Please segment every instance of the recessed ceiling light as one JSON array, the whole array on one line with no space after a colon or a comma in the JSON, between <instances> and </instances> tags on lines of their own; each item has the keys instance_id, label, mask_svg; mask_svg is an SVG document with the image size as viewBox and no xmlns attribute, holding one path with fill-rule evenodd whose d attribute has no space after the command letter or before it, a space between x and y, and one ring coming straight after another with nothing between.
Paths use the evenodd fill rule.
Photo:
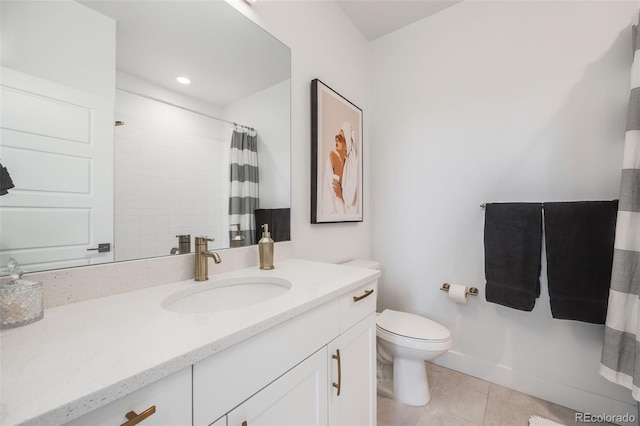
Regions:
<instances>
[{"instance_id":1,"label":"recessed ceiling light","mask_svg":"<svg viewBox=\"0 0 640 426\"><path fill-rule=\"evenodd\" d=\"M191 83L191 80L188 78L184 76L178 76L176 79L176 81L182 84L187 85Z\"/></svg>"}]
</instances>

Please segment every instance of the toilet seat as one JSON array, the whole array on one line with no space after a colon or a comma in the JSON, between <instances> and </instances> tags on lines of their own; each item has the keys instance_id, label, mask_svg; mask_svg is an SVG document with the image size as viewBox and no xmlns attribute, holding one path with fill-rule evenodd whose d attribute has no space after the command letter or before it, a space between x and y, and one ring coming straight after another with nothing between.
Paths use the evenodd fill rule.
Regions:
<instances>
[{"instance_id":1,"label":"toilet seat","mask_svg":"<svg viewBox=\"0 0 640 426\"><path fill-rule=\"evenodd\" d=\"M382 339L395 344L415 349L426 350L442 350L451 348L451 333L447 328L436 322L418 315L386 309L381 313L377 314L376 320L377 324L377 336Z\"/></svg>"}]
</instances>

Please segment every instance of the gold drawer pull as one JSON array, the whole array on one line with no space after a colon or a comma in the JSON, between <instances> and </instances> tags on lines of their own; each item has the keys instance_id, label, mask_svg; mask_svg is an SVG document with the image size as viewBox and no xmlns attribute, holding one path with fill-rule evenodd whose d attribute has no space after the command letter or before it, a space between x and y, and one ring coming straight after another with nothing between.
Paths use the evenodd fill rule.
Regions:
<instances>
[{"instance_id":1,"label":"gold drawer pull","mask_svg":"<svg viewBox=\"0 0 640 426\"><path fill-rule=\"evenodd\" d=\"M136 425L152 415L156 412L156 406L154 405L137 415L134 411L129 411L125 416L129 420L120 426L132 426Z\"/></svg>"},{"instance_id":2,"label":"gold drawer pull","mask_svg":"<svg viewBox=\"0 0 640 426\"><path fill-rule=\"evenodd\" d=\"M363 296L353 296L354 303L355 302L357 302L367 297L372 294L373 294L374 290L373 289L369 290L366 290Z\"/></svg>"},{"instance_id":3,"label":"gold drawer pull","mask_svg":"<svg viewBox=\"0 0 640 426\"><path fill-rule=\"evenodd\" d=\"M337 396L341 395L340 394L341 388L341 362L340 353L339 349L336 349L336 355L332 355L332 358L337 360L338 364L338 383L333 383L333 387L337 388Z\"/></svg>"}]
</instances>

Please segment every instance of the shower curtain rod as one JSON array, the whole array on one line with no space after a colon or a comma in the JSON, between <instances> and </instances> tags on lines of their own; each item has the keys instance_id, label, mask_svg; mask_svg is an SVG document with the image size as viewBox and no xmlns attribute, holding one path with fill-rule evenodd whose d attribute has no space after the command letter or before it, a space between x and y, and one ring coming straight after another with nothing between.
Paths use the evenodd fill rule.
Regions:
<instances>
[{"instance_id":1,"label":"shower curtain rod","mask_svg":"<svg viewBox=\"0 0 640 426\"><path fill-rule=\"evenodd\" d=\"M193 113L213 119L244 128L248 130L254 131L256 130L252 127L234 122L217 117L207 114L166 101L161 99L139 93L126 89L116 87L116 89L125 92L138 96L161 103Z\"/></svg>"}]
</instances>

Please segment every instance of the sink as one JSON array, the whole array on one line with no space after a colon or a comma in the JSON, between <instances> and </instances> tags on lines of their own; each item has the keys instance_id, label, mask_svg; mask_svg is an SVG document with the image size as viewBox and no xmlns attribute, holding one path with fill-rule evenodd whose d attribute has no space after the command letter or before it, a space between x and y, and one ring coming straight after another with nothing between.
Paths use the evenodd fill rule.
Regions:
<instances>
[{"instance_id":1,"label":"sink","mask_svg":"<svg viewBox=\"0 0 640 426\"><path fill-rule=\"evenodd\" d=\"M291 282L277 277L242 277L226 279L213 280L203 284L199 284L187 289L179 291L169 296L162 301L161 306L167 310L182 313L209 313L242 308L271 300L289 291L292 286Z\"/></svg>"}]
</instances>

